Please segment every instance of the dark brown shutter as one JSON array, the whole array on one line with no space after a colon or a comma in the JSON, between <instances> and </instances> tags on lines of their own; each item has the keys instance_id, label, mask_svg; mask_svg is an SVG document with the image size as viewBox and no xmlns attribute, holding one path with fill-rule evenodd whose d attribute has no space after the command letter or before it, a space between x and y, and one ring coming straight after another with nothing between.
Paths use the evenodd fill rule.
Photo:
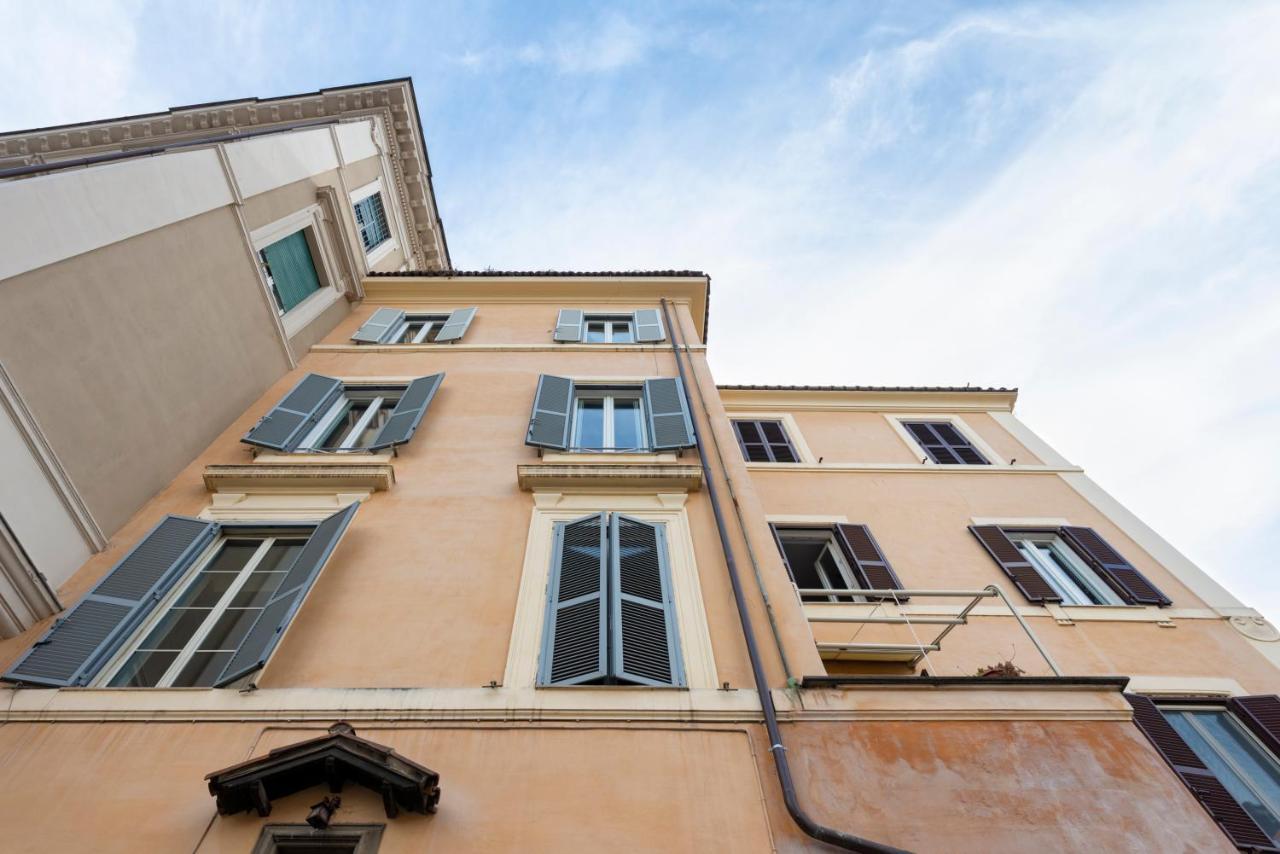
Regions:
<instances>
[{"instance_id":1,"label":"dark brown shutter","mask_svg":"<svg viewBox=\"0 0 1280 854\"><path fill-rule=\"evenodd\" d=\"M1228 706L1231 712L1258 737L1273 755L1280 757L1280 697L1273 695L1256 695L1229 699Z\"/></svg>"},{"instance_id":2,"label":"dark brown shutter","mask_svg":"<svg viewBox=\"0 0 1280 854\"><path fill-rule=\"evenodd\" d=\"M969 529L995 561L1029 601L1038 603L1049 602L1062 602L1061 597L1036 570L998 526L969 526Z\"/></svg>"},{"instance_id":3,"label":"dark brown shutter","mask_svg":"<svg viewBox=\"0 0 1280 854\"><path fill-rule=\"evenodd\" d=\"M1068 526L1061 528L1061 534L1076 550L1129 604L1168 606L1172 603L1165 595L1103 539L1097 532L1090 528Z\"/></svg>"},{"instance_id":4,"label":"dark brown shutter","mask_svg":"<svg viewBox=\"0 0 1280 854\"><path fill-rule=\"evenodd\" d=\"M858 524L836 524L834 527L837 541L846 558L860 576L867 589L903 589L903 586L875 540L867 526ZM895 601L906 601L910 597L898 596ZM873 599L887 599L891 597L867 597Z\"/></svg>"},{"instance_id":5,"label":"dark brown shutter","mask_svg":"<svg viewBox=\"0 0 1280 854\"><path fill-rule=\"evenodd\" d=\"M1243 848L1259 847L1265 850L1274 850L1272 841L1257 825L1181 737L1149 697L1125 693L1125 698L1134 709L1134 722L1236 846Z\"/></svg>"},{"instance_id":6,"label":"dark brown shutter","mask_svg":"<svg viewBox=\"0 0 1280 854\"><path fill-rule=\"evenodd\" d=\"M769 526L783 563L793 584L795 584L796 580L791 566L782 542L777 525L769 522Z\"/></svg>"}]
</instances>

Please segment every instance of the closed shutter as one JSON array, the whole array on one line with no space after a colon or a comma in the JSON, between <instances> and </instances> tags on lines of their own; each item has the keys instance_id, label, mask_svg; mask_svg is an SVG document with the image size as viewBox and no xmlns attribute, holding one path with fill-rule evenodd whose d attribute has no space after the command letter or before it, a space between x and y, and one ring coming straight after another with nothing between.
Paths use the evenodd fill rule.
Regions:
<instances>
[{"instance_id":1,"label":"closed shutter","mask_svg":"<svg viewBox=\"0 0 1280 854\"><path fill-rule=\"evenodd\" d=\"M670 580L664 527L615 514L611 524L612 653L612 671L618 678L642 684L680 686L684 684Z\"/></svg>"},{"instance_id":2,"label":"closed shutter","mask_svg":"<svg viewBox=\"0 0 1280 854\"><path fill-rule=\"evenodd\" d=\"M558 342L580 342L583 336L584 312L578 309L559 309L554 334L554 340Z\"/></svg>"},{"instance_id":3,"label":"closed shutter","mask_svg":"<svg viewBox=\"0 0 1280 854\"><path fill-rule=\"evenodd\" d=\"M581 684L603 678L608 672L607 641L607 591L608 583L606 514L600 513L574 521L557 524L548 592L548 604L539 677L539 685L568 685Z\"/></svg>"},{"instance_id":4,"label":"closed shutter","mask_svg":"<svg viewBox=\"0 0 1280 854\"><path fill-rule=\"evenodd\" d=\"M659 342L666 339L660 314L657 309L642 309L634 312L633 318L636 331L636 341L640 343L653 342Z\"/></svg>"},{"instance_id":5,"label":"closed shutter","mask_svg":"<svg viewBox=\"0 0 1280 854\"><path fill-rule=\"evenodd\" d=\"M87 684L143 620L217 534L219 525L203 520L179 516L168 516L154 528L75 606L50 629L4 676L6 680L55 687Z\"/></svg>"},{"instance_id":6,"label":"closed shutter","mask_svg":"<svg viewBox=\"0 0 1280 854\"><path fill-rule=\"evenodd\" d=\"M304 229L294 233L275 243L261 250L266 260L282 313L288 312L321 287Z\"/></svg>"},{"instance_id":7,"label":"closed shutter","mask_svg":"<svg viewBox=\"0 0 1280 854\"><path fill-rule=\"evenodd\" d=\"M383 307L377 309L365 323L351 336L351 340L363 343L391 343L391 338L404 320L406 315L404 311L392 308Z\"/></svg>"},{"instance_id":8,"label":"closed shutter","mask_svg":"<svg viewBox=\"0 0 1280 854\"><path fill-rule=\"evenodd\" d=\"M317 374L308 374L242 438L241 442L282 451L290 451L294 449L323 415L342 394L343 384L339 380Z\"/></svg>"},{"instance_id":9,"label":"closed shutter","mask_svg":"<svg viewBox=\"0 0 1280 854\"><path fill-rule=\"evenodd\" d=\"M1066 526L1059 532L1075 549L1129 604L1139 604L1169 606L1172 602L1142 574L1113 548L1093 529L1082 527Z\"/></svg>"},{"instance_id":10,"label":"closed shutter","mask_svg":"<svg viewBox=\"0 0 1280 854\"><path fill-rule=\"evenodd\" d=\"M835 529L837 541L846 558L860 576L867 589L902 590L903 586L875 540L868 527L864 525L844 524L835 524ZM898 596L895 601L908 601L908 596ZM894 597L867 597L871 599L881 598L890 599Z\"/></svg>"},{"instance_id":11,"label":"closed shutter","mask_svg":"<svg viewBox=\"0 0 1280 854\"><path fill-rule=\"evenodd\" d=\"M348 526L359 506L357 502L319 522L286 573L276 592L266 604L217 681L214 687L222 687L262 667L269 658Z\"/></svg>"},{"instance_id":12,"label":"closed shutter","mask_svg":"<svg viewBox=\"0 0 1280 854\"><path fill-rule=\"evenodd\" d=\"M952 424L945 422L904 422L905 427L922 447L934 462L940 464L960 464L985 465L989 463Z\"/></svg>"},{"instance_id":13,"label":"closed shutter","mask_svg":"<svg viewBox=\"0 0 1280 854\"><path fill-rule=\"evenodd\" d=\"M696 443L686 396L680 378L651 378L644 382L645 405L650 431L650 447L655 450L693 447Z\"/></svg>"},{"instance_id":14,"label":"closed shutter","mask_svg":"<svg viewBox=\"0 0 1280 854\"><path fill-rule=\"evenodd\" d=\"M1134 721L1173 770L1197 798L1234 844L1242 848L1257 846L1269 850L1275 850L1271 841L1181 737L1150 698L1139 695L1124 694L1134 711Z\"/></svg>"},{"instance_id":15,"label":"closed shutter","mask_svg":"<svg viewBox=\"0 0 1280 854\"><path fill-rule=\"evenodd\" d=\"M414 379L408 385L387 421L382 427L374 441L368 446L370 450L379 450L406 443L410 440L425 414L445 375L441 373L434 375Z\"/></svg>"},{"instance_id":16,"label":"closed shutter","mask_svg":"<svg viewBox=\"0 0 1280 854\"><path fill-rule=\"evenodd\" d=\"M777 421L733 420L733 424L745 459L750 462L779 462L790 463L799 462L800 459L781 423Z\"/></svg>"},{"instance_id":17,"label":"closed shutter","mask_svg":"<svg viewBox=\"0 0 1280 854\"><path fill-rule=\"evenodd\" d=\"M535 394L526 440L527 445L552 449L564 450L568 448L574 392L574 385L571 379L541 374Z\"/></svg>"},{"instance_id":18,"label":"closed shutter","mask_svg":"<svg viewBox=\"0 0 1280 854\"><path fill-rule=\"evenodd\" d=\"M969 529L1005 573L1029 601L1038 603L1047 602L1062 602L1061 597L1036 570L998 526L969 526Z\"/></svg>"},{"instance_id":19,"label":"closed shutter","mask_svg":"<svg viewBox=\"0 0 1280 854\"><path fill-rule=\"evenodd\" d=\"M448 318L437 334L436 343L460 340L465 334L477 311L476 306L452 311Z\"/></svg>"},{"instance_id":20,"label":"closed shutter","mask_svg":"<svg viewBox=\"0 0 1280 854\"><path fill-rule=\"evenodd\" d=\"M1276 757L1280 758L1280 697L1273 695L1254 695L1256 696L1235 697L1228 701L1229 710L1247 727L1251 730Z\"/></svg>"}]
</instances>

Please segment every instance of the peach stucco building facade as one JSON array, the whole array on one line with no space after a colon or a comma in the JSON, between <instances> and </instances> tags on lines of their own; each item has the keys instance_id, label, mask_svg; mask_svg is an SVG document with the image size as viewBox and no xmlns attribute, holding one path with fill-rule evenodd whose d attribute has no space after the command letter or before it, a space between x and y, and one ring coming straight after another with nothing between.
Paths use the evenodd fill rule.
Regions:
<instances>
[{"instance_id":1,"label":"peach stucco building facade","mask_svg":"<svg viewBox=\"0 0 1280 854\"><path fill-rule=\"evenodd\" d=\"M1015 417L1016 390L717 386L707 362L711 278L701 273L463 273L405 252L375 270L359 258L364 232L343 218L353 274L293 338L277 328L295 307L263 312L252 345L277 349L257 373L231 360L205 437L127 449L99 471L70 461L62 473L88 507L99 508L122 465L142 474L104 530L53 589L57 610L15 622L0 644L4 851L701 851L1225 851L1272 846L1268 813L1280 677L1276 630L1141 523ZM0 328L0 355L49 446L74 459L74 429L36 387L42 369L22 335L34 302L50 291L74 306L79 293L57 270L41 267L0 282ZM267 221L311 206L315 187L273 199ZM1204 754L1253 750L1237 781ZM1234 727L1237 742L1192 742L1200 725ZM120 383L145 383L164 368L134 366ZM252 277L241 295L269 306Z\"/></svg>"}]
</instances>

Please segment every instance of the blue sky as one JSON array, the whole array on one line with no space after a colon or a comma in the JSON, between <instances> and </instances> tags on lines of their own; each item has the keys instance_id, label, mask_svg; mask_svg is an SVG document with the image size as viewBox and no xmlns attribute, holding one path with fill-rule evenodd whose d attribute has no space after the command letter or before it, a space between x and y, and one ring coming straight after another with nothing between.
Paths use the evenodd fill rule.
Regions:
<instances>
[{"instance_id":1,"label":"blue sky","mask_svg":"<svg viewBox=\"0 0 1280 854\"><path fill-rule=\"evenodd\" d=\"M467 268L698 268L713 275L712 364L721 382L1017 385L1020 417L1233 591L1280 623L1280 140L1280 5L1273 3L697 3L645 4L413 3L382 5L104 2L69 5L0 0L0 128L55 124L246 95L267 96L403 75L413 76L454 262Z\"/></svg>"}]
</instances>

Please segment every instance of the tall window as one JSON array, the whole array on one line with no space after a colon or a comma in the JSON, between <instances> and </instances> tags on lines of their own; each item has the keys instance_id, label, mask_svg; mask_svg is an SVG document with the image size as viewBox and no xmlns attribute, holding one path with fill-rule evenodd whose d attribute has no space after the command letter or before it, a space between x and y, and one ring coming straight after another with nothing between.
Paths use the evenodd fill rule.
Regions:
<instances>
[{"instance_id":1,"label":"tall window","mask_svg":"<svg viewBox=\"0 0 1280 854\"><path fill-rule=\"evenodd\" d=\"M571 449L585 451L614 451L647 450L642 390L638 387L630 388L596 388L584 386L576 389Z\"/></svg>"},{"instance_id":2,"label":"tall window","mask_svg":"<svg viewBox=\"0 0 1280 854\"><path fill-rule=\"evenodd\" d=\"M404 390L404 386L356 386L346 385L341 396L321 418L311 432L304 437L296 450L341 451L367 449L372 445L391 416Z\"/></svg>"},{"instance_id":3,"label":"tall window","mask_svg":"<svg viewBox=\"0 0 1280 854\"><path fill-rule=\"evenodd\" d=\"M1063 605L1120 605L1125 603L1107 583L1055 532L1031 532L1007 531L1008 536L1022 555L1061 598Z\"/></svg>"},{"instance_id":4,"label":"tall window","mask_svg":"<svg viewBox=\"0 0 1280 854\"><path fill-rule=\"evenodd\" d=\"M259 255L266 272L279 312L283 315L320 289L321 283L313 258L311 243L308 236L310 229L304 228L260 250Z\"/></svg>"},{"instance_id":5,"label":"tall window","mask_svg":"<svg viewBox=\"0 0 1280 854\"><path fill-rule=\"evenodd\" d=\"M935 464L989 465L988 461L954 425L945 421L904 421L903 425Z\"/></svg>"},{"instance_id":6,"label":"tall window","mask_svg":"<svg viewBox=\"0 0 1280 854\"><path fill-rule=\"evenodd\" d=\"M370 195L354 203L353 208L362 243L367 254L389 240L391 236L380 192L375 192Z\"/></svg>"},{"instance_id":7,"label":"tall window","mask_svg":"<svg viewBox=\"0 0 1280 854\"><path fill-rule=\"evenodd\" d=\"M775 420L744 420L734 419L733 424L745 459L750 462L774 462L793 463L801 461L799 455L790 441L781 421Z\"/></svg>"},{"instance_id":8,"label":"tall window","mask_svg":"<svg viewBox=\"0 0 1280 854\"><path fill-rule=\"evenodd\" d=\"M776 532L787 566L798 589L847 590L861 588L862 584L838 544L832 529L781 528ZM866 601L865 597L849 594L802 594L802 600L809 602L857 602Z\"/></svg>"}]
</instances>

